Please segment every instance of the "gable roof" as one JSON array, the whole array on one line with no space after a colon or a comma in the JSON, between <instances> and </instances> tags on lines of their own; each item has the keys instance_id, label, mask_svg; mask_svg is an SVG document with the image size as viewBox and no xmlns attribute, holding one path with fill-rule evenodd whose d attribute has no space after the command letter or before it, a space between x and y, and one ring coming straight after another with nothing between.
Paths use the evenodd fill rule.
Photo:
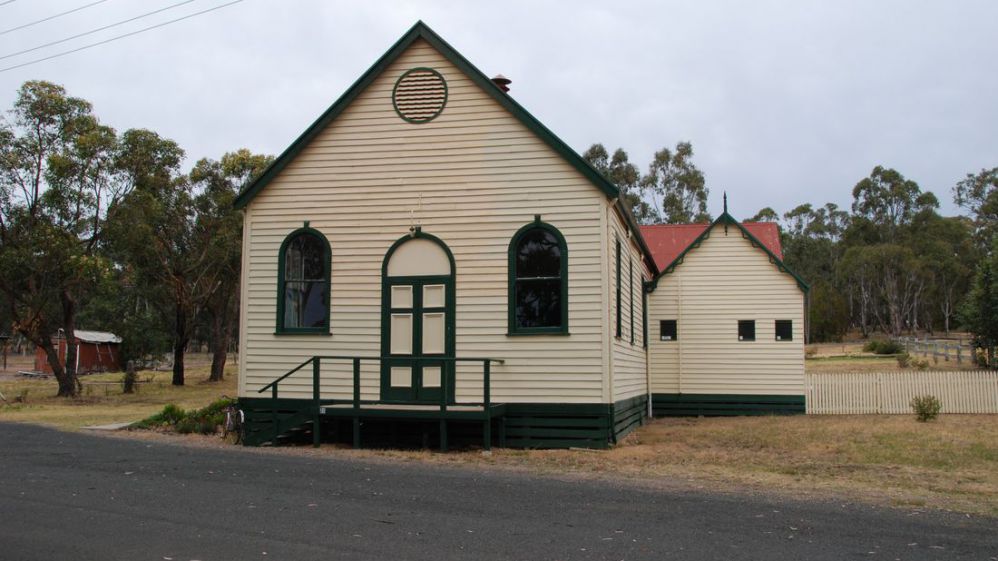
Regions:
<instances>
[{"instance_id":1,"label":"gable roof","mask_svg":"<svg viewBox=\"0 0 998 561\"><path fill-rule=\"evenodd\" d=\"M715 226L720 225L737 227L752 246L762 250L779 271L792 276L801 290L805 292L810 290L809 284L784 264L778 227L775 223L761 222L740 223L725 210L715 221L709 224L690 224L641 226L641 231L648 241L658 268L660 272L651 285L652 291L661 277L674 271L688 253L699 246Z\"/></svg>"},{"instance_id":2,"label":"gable roof","mask_svg":"<svg viewBox=\"0 0 998 561\"><path fill-rule=\"evenodd\" d=\"M418 39L425 40L501 106L507 110L517 119L609 198L617 200L620 194L619 189L485 75L420 20L415 25L390 48L335 102L311 125L251 183L238 194L234 202L235 209L243 208L268 184L328 125L334 120L392 63ZM657 274L653 257L631 213L618 203L617 208L644 254L648 266Z\"/></svg>"},{"instance_id":3,"label":"gable roof","mask_svg":"<svg viewBox=\"0 0 998 561\"><path fill-rule=\"evenodd\" d=\"M696 224L668 224L646 225L640 226L641 231L651 251L659 270L664 270L710 226L707 222ZM783 258L778 225L770 222L746 222L741 224L750 232L779 259Z\"/></svg>"}]
</instances>

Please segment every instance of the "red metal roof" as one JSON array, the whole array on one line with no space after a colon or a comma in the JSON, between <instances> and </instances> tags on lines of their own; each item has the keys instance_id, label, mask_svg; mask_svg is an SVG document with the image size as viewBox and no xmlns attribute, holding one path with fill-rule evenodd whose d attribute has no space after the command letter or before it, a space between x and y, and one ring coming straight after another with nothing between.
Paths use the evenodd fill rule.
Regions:
<instances>
[{"instance_id":1,"label":"red metal roof","mask_svg":"<svg viewBox=\"0 0 998 561\"><path fill-rule=\"evenodd\" d=\"M641 233L654 257L657 267L663 271L670 264L708 228L711 224L661 224L640 226ZM776 223L770 222L742 222L745 228L781 260L783 259L778 227Z\"/></svg>"}]
</instances>

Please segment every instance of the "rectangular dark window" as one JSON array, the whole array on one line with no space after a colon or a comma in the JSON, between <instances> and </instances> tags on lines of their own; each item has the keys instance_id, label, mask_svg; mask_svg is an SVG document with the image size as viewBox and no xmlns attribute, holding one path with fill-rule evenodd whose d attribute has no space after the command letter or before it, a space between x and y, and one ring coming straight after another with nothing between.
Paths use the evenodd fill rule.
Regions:
<instances>
[{"instance_id":1,"label":"rectangular dark window","mask_svg":"<svg viewBox=\"0 0 998 561\"><path fill-rule=\"evenodd\" d=\"M633 271L633 259L629 259L629 285L630 317L630 343L634 345L634 294Z\"/></svg>"},{"instance_id":2,"label":"rectangular dark window","mask_svg":"<svg viewBox=\"0 0 998 561\"><path fill-rule=\"evenodd\" d=\"M775 320L775 339L778 341L793 341L793 333L792 320Z\"/></svg>"},{"instance_id":3,"label":"rectangular dark window","mask_svg":"<svg viewBox=\"0 0 998 561\"><path fill-rule=\"evenodd\" d=\"M673 341L678 340L677 320L660 320L660 341Z\"/></svg>"},{"instance_id":4,"label":"rectangular dark window","mask_svg":"<svg viewBox=\"0 0 998 561\"><path fill-rule=\"evenodd\" d=\"M755 320L738 320L738 339L741 341L755 341Z\"/></svg>"},{"instance_id":5,"label":"rectangular dark window","mask_svg":"<svg viewBox=\"0 0 998 561\"><path fill-rule=\"evenodd\" d=\"M616 250L616 326L615 330L617 339L622 336L622 324L621 301L622 290L621 283L621 243L619 237L618 237L615 244Z\"/></svg>"}]
</instances>

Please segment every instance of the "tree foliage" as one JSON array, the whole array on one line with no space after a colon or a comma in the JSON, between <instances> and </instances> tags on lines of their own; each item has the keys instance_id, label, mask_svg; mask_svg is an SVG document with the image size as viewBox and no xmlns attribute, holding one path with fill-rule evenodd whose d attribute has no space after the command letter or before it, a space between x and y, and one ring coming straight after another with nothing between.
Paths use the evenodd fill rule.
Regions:
<instances>
[{"instance_id":1,"label":"tree foliage","mask_svg":"<svg viewBox=\"0 0 998 561\"><path fill-rule=\"evenodd\" d=\"M707 222L712 220L707 208L708 190L703 173L692 163L693 149L690 142L679 142L675 149L665 148L656 152L646 174L641 175L638 167L631 163L626 152L618 148L611 156L602 144L594 144L583 154L583 158L613 183L620 188L622 200L640 224Z\"/></svg>"},{"instance_id":2,"label":"tree foliage","mask_svg":"<svg viewBox=\"0 0 998 561\"><path fill-rule=\"evenodd\" d=\"M583 155L584 159L605 177L620 189L622 201L640 224L651 224L658 223L660 219L658 211L645 200L645 190L642 183L642 178L638 167L631 163L627 153L621 148L616 149L611 157L603 145L598 143L592 145Z\"/></svg>"},{"instance_id":3,"label":"tree foliage","mask_svg":"<svg viewBox=\"0 0 998 561\"><path fill-rule=\"evenodd\" d=\"M184 384L183 354L202 325L215 353L211 379L220 379L238 311L241 216L231 205L237 192L270 162L270 158L241 150L224 155L219 162L206 159L197 162L189 174L181 171L184 153L176 143L149 130L133 129L120 134L99 122L89 102L68 95L62 86L35 80L22 86L7 119L0 121L0 294L5 322L46 353L59 384L59 395L72 396L78 392L74 330L81 320L91 329L112 330L124 336L123 351L126 359L159 357L168 346L173 351L174 384ZM66 358L60 361L53 338L61 329L68 341Z\"/></svg>"},{"instance_id":4,"label":"tree foliage","mask_svg":"<svg viewBox=\"0 0 998 561\"><path fill-rule=\"evenodd\" d=\"M989 244L998 233L998 167L989 169L982 169L978 174L967 174L966 178L957 183L953 188L954 200L958 206L962 207L970 212L973 221L976 240L981 251L987 251Z\"/></svg>"},{"instance_id":5,"label":"tree foliage","mask_svg":"<svg viewBox=\"0 0 998 561\"><path fill-rule=\"evenodd\" d=\"M711 217L707 208L707 198L709 194L703 173L692 163L693 153L692 143L687 142L679 142L674 150L664 148L656 153L643 180L644 187L653 195L660 198L662 202L661 210L664 222L670 224L700 222L711 222Z\"/></svg>"},{"instance_id":6,"label":"tree foliage","mask_svg":"<svg viewBox=\"0 0 998 561\"><path fill-rule=\"evenodd\" d=\"M960 309L960 318L966 328L974 334L979 347L985 349L988 365L992 366L996 364L995 348L998 343L998 235L992 238L991 248L987 256L978 265L969 294Z\"/></svg>"}]
</instances>

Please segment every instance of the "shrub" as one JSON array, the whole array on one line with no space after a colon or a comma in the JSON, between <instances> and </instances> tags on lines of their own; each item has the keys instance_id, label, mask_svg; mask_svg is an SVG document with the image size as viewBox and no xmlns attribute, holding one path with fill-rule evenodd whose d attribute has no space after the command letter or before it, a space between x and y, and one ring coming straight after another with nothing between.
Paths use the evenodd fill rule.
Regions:
<instances>
[{"instance_id":1,"label":"shrub","mask_svg":"<svg viewBox=\"0 0 998 561\"><path fill-rule=\"evenodd\" d=\"M186 411L174 404L165 405L161 412L156 414L133 425L134 428L142 428L165 427L182 434L196 433L205 434L214 434L224 422L225 408L235 403L235 399L221 398L200 409Z\"/></svg>"},{"instance_id":2,"label":"shrub","mask_svg":"<svg viewBox=\"0 0 998 561\"><path fill-rule=\"evenodd\" d=\"M878 339L867 341L862 350L866 352L871 352L878 355L893 355L905 352L904 347L895 341Z\"/></svg>"},{"instance_id":3,"label":"shrub","mask_svg":"<svg viewBox=\"0 0 998 561\"><path fill-rule=\"evenodd\" d=\"M911 402L911 406L919 422L926 422L935 419L938 415L941 409L941 404L938 398L931 395L915 396Z\"/></svg>"},{"instance_id":4,"label":"shrub","mask_svg":"<svg viewBox=\"0 0 998 561\"><path fill-rule=\"evenodd\" d=\"M912 358L911 355L906 352L897 355L896 358L899 368L906 368L910 366Z\"/></svg>"}]
</instances>

